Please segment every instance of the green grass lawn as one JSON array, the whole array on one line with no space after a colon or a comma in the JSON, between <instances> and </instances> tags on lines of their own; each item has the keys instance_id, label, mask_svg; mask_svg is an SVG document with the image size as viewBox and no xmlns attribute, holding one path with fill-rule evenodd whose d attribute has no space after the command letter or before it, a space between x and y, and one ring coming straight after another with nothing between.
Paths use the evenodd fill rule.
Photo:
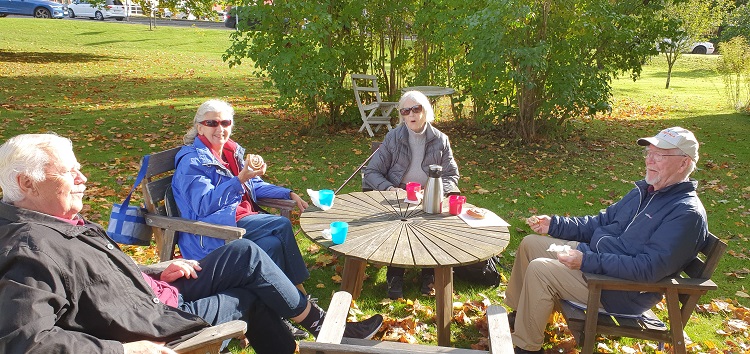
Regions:
<instances>
[{"instance_id":1,"label":"green grass lawn","mask_svg":"<svg viewBox=\"0 0 750 354\"><path fill-rule=\"evenodd\" d=\"M197 106L208 98L222 98L235 105L237 124L232 137L252 152L260 153L270 165L266 180L293 188L300 194L306 189L337 188L368 155L371 140L383 140L382 132L372 139L356 131L358 127L300 128L305 118L272 109L275 91L264 88L262 80L254 76L250 61L231 69L220 59L229 42L229 31L161 27L151 32L147 26L83 21L60 21L4 17L0 23L0 141L21 133L53 131L73 139L84 172L89 178L85 214L91 220L106 224L111 203L121 200L131 187L142 155L179 145ZM693 130L702 144L700 162L693 176L700 181L700 195L708 211L711 231L728 243L730 252L724 257L714 278L720 288L703 299L730 298L748 307L750 299L744 297L750 244L748 240L750 136L750 118L731 111L724 99L722 79L712 70L716 56L686 55L675 64L670 90L665 90L666 66L664 58L652 58L637 83L625 77L614 81L615 101L612 114L579 118L568 124L569 137L532 143L510 140L497 132L471 129L446 119L435 124L450 136L462 177L459 185L471 204L489 208L511 223L511 244L503 256L504 273L508 276L518 241L529 232L522 219L532 214L586 215L596 213L625 194L644 173L641 149L633 143L638 137L651 136L664 127L679 125ZM413 310L410 304L385 302L385 270L369 266L362 296L357 303L364 313L382 312L398 318L407 316ZM340 272L341 262L318 264L320 253L305 252L313 274L306 287L325 307L338 286L332 278ZM727 346L715 330L721 326L723 316L697 316L685 330L704 349L712 343L720 348ZM455 301L478 300L484 295L501 304L504 288L477 287L457 280ZM467 348L479 338L474 326L453 324L454 345ZM416 272L407 272L406 296L433 307L433 299L419 297ZM139 261L154 261L154 248L129 247L128 251ZM359 178L355 177L341 192L359 191ZM312 245L304 236L298 236L302 250L307 251ZM435 344L434 330L418 340Z\"/></svg>"}]
</instances>

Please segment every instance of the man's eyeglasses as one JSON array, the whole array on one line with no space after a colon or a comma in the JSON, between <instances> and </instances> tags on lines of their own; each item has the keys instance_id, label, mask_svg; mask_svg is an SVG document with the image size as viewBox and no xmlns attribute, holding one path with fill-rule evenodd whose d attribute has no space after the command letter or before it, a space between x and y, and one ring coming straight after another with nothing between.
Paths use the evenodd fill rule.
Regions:
<instances>
[{"instance_id":1,"label":"man's eyeglasses","mask_svg":"<svg viewBox=\"0 0 750 354\"><path fill-rule=\"evenodd\" d=\"M399 111L402 116L406 116L413 112L417 114L421 113L423 110L423 106L421 105L415 105L415 106L404 108L399 109Z\"/></svg>"},{"instance_id":2,"label":"man's eyeglasses","mask_svg":"<svg viewBox=\"0 0 750 354\"><path fill-rule=\"evenodd\" d=\"M665 157L674 156L688 157L687 155L681 154L661 154L647 150L644 150L643 153L644 158L652 158L654 162L659 162L663 161Z\"/></svg>"},{"instance_id":3,"label":"man's eyeglasses","mask_svg":"<svg viewBox=\"0 0 750 354\"><path fill-rule=\"evenodd\" d=\"M233 120L220 120L222 121L214 120L204 120L199 122L197 122L205 126L214 128L219 126L220 125L223 127L229 127L233 124Z\"/></svg>"}]
</instances>

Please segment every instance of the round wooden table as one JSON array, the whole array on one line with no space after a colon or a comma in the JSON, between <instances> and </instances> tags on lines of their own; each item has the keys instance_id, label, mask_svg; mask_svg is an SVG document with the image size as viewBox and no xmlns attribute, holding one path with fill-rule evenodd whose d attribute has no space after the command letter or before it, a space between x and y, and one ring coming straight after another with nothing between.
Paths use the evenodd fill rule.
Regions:
<instances>
[{"instance_id":1,"label":"round wooden table","mask_svg":"<svg viewBox=\"0 0 750 354\"><path fill-rule=\"evenodd\" d=\"M300 227L311 240L345 258L341 289L351 293L355 300L360 295L366 263L412 268L435 268L436 311L438 331L438 345L450 346L450 322L452 314L453 267L480 262L500 253L508 246L510 235L506 226L469 227L461 218L449 214L447 199L443 202L443 214L427 214L422 211L422 206L403 202L404 192L371 191L337 195L332 208L324 211L312 205L300 215ZM349 230L344 244L335 245L323 236L323 230L328 229L332 221L345 221L349 223Z\"/></svg>"}]
</instances>

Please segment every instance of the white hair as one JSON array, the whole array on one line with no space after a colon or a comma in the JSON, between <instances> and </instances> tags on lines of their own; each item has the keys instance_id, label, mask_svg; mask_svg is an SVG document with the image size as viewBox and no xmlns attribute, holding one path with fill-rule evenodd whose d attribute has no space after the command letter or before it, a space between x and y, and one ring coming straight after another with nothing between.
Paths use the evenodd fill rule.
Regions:
<instances>
[{"instance_id":1,"label":"white hair","mask_svg":"<svg viewBox=\"0 0 750 354\"><path fill-rule=\"evenodd\" d=\"M19 201L24 198L18 183L18 176L23 175L27 176L37 183L46 180L45 169L52 159L68 152L72 154L73 148L71 140L52 133L47 134L24 134L16 136L6 141L0 148L0 188L3 192L2 201L11 203Z\"/></svg>"},{"instance_id":2,"label":"white hair","mask_svg":"<svg viewBox=\"0 0 750 354\"><path fill-rule=\"evenodd\" d=\"M191 127L183 137L183 143L186 145L192 145L198 133L197 126L201 121L205 120L205 115L210 112L215 112L227 114L233 121L234 109L230 104L222 100L215 99L211 99L200 105L194 117Z\"/></svg>"},{"instance_id":3,"label":"white hair","mask_svg":"<svg viewBox=\"0 0 750 354\"><path fill-rule=\"evenodd\" d=\"M404 108L403 105L406 100L410 99L416 102L423 107L424 113L426 117L426 121L430 122L434 121L434 112L431 104L428 98L422 93L418 91L408 91L402 95L398 103L398 108ZM399 114L399 124L403 121L403 117Z\"/></svg>"}]
</instances>

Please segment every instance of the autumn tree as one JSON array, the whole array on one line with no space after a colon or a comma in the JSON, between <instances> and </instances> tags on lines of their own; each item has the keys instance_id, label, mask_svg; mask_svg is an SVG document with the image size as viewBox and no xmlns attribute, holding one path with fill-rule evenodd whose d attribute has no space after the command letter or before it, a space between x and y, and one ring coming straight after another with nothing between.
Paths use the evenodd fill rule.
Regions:
<instances>
[{"instance_id":1,"label":"autumn tree","mask_svg":"<svg viewBox=\"0 0 750 354\"><path fill-rule=\"evenodd\" d=\"M535 0L522 2L509 0L427 0L423 1L365 0L296 1L278 0L272 3L240 3L239 18L258 19L250 26L241 23L224 58L234 67L249 58L253 64L253 73L278 90L277 107L297 110L317 124L336 124L357 118L344 112L354 107L347 74L368 72L377 74L388 93L394 96L402 85L437 85L455 87L458 93L453 98L461 115L465 106L470 112L470 118L482 125L498 127L522 139L533 139L560 130L570 118L608 109L611 96L610 80L615 76L626 75L637 78L646 59L657 53L655 45L671 29L677 28L677 21L664 18L665 4L674 0L634 0L612 1L586 0Z\"/></svg>"},{"instance_id":2,"label":"autumn tree","mask_svg":"<svg viewBox=\"0 0 750 354\"><path fill-rule=\"evenodd\" d=\"M715 0L711 1L699 0L684 0L667 5L663 12L666 19L677 21L681 26L676 29L670 29L669 34L662 39L659 48L665 56L668 66L665 88L670 88L671 75L674 64L684 52L687 52L693 43L699 41L705 41L707 37L716 30L726 16L727 9L732 4L727 0Z\"/></svg>"}]
</instances>

